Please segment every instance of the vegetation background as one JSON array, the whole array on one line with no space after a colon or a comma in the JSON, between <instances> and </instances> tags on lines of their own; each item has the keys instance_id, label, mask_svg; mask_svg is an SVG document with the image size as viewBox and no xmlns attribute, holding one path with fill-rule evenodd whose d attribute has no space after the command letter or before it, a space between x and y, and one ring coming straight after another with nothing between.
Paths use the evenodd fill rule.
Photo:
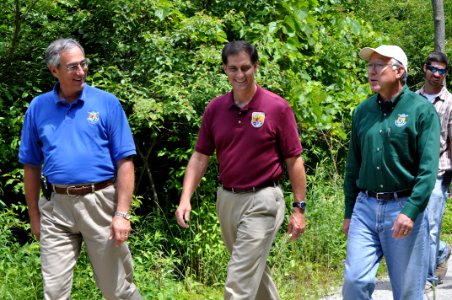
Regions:
<instances>
[{"instance_id":1,"label":"vegetation background","mask_svg":"<svg viewBox=\"0 0 452 300\"><path fill-rule=\"evenodd\" d=\"M43 299L39 257L39 244L30 234L22 184L22 166L16 161L23 115L33 97L52 88L55 82L44 64L44 51L50 42L59 37L72 37L80 41L91 61L88 83L116 94L121 101L130 121L138 152L136 160L136 188L133 206L133 232L129 244L134 256L135 280L145 299L221 299L228 255L221 239L215 211L215 197L217 166L215 157L193 199L193 211L190 228L186 230L177 227L174 216L186 163L192 151L205 105L214 97L231 89L221 67L220 51L227 41L245 39L256 45L261 56L257 80L260 85L284 97L293 108L299 124L308 176L307 232L298 242L290 242L284 233L287 220L276 240L269 261L283 299L318 299L340 284L345 253L345 239L341 232L343 208L342 177L353 108L369 95L365 63L357 57L360 47L396 43L406 51L410 62L408 85L417 90L422 84L422 63L434 46L433 15L430 1L421 0L399 1L373 0L249 0L233 1L211 0L2 0L0 4L0 293L0 299ZM84 251L77 265L74 278L73 299L103 299L95 286L89 261ZM452 210L450 202L444 222L444 236L452 242ZM444 5L446 21L452 18L451 0L445 0ZM291 203L290 186L284 181L287 204ZM451 58L450 37L446 36L446 52ZM446 22L446 33L452 32L452 25Z\"/></svg>"}]
</instances>

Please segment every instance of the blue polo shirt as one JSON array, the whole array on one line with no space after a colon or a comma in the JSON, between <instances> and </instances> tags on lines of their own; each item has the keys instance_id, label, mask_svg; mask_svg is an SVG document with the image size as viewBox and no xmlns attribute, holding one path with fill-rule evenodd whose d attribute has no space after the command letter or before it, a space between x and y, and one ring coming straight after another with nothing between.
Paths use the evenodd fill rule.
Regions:
<instances>
[{"instance_id":1,"label":"blue polo shirt","mask_svg":"<svg viewBox=\"0 0 452 300\"><path fill-rule=\"evenodd\" d=\"M52 184L78 184L104 181L115 177L117 162L126 157L136 154L135 146L125 113L118 99L113 95L109 93L85 84L80 98L70 104L59 98L58 94L59 84L57 83L52 91L40 95L33 99L25 115L19 151L19 163L39 166L43 165L43 173Z\"/></svg>"}]
</instances>

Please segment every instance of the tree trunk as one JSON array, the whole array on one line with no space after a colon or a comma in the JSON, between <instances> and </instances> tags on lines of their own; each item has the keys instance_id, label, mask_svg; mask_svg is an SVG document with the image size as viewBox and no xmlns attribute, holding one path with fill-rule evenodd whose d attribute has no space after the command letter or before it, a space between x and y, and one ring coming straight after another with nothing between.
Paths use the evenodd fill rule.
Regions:
<instances>
[{"instance_id":1,"label":"tree trunk","mask_svg":"<svg viewBox=\"0 0 452 300\"><path fill-rule=\"evenodd\" d=\"M445 26L444 11L443 0L432 0L432 5L434 17L434 21L435 39L434 41L435 45L435 51L445 53Z\"/></svg>"}]
</instances>

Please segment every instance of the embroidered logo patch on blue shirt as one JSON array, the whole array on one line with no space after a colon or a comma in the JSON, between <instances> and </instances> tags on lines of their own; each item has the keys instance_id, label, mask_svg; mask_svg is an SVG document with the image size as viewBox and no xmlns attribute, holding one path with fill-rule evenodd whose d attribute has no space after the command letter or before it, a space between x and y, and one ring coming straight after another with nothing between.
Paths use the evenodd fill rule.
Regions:
<instances>
[{"instance_id":1,"label":"embroidered logo patch on blue shirt","mask_svg":"<svg viewBox=\"0 0 452 300\"><path fill-rule=\"evenodd\" d=\"M99 112L88 112L88 116L87 120L92 124L96 124L99 120Z\"/></svg>"}]
</instances>

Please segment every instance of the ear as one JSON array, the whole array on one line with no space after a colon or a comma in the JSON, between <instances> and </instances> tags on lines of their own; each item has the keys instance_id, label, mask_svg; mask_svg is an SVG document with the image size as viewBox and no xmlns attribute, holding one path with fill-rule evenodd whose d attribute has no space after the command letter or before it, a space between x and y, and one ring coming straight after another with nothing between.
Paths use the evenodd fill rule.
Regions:
<instances>
[{"instance_id":1,"label":"ear","mask_svg":"<svg viewBox=\"0 0 452 300\"><path fill-rule=\"evenodd\" d=\"M51 65L50 64L49 69L52 75L56 78L58 78L57 73L57 67L56 69L55 65Z\"/></svg>"},{"instance_id":2,"label":"ear","mask_svg":"<svg viewBox=\"0 0 452 300\"><path fill-rule=\"evenodd\" d=\"M425 64L424 63L423 68L424 73L427 73L427 65Z\"/></svg>"},{"instance_id":3,"label":"ear","mask_svg":"<svg viewBox=\"0 0 452 300\"><path fill-rule=\"evenodd\" d=\"M402 78L406 71L403 66L399 66L397 69L397 78Z\"/></svg>"},{"instance_id":4,"label":"ear","mask_svg":"<svg viewBox=\"0 0 452 300\"><path fill-rule=\"evenodd\" d=\"M226 64L225 64L223 64L223 69L226 74L227 66Z\"/></svg>"}]
</instances>

